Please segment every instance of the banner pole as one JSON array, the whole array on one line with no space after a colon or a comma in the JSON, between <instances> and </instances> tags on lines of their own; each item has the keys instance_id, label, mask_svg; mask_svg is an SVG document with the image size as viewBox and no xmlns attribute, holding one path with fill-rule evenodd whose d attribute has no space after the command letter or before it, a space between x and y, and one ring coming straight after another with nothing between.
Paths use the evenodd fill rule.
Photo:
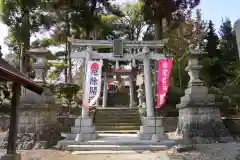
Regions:
<instances>
[{"instance_id":1,"label":"banner pole","mask_svg":"<svg viewBox=\"0 0 240 160\"><path fill-rule=\"evenodd\" d=\"M154 95L155 93L154 100L154 122L155 124L154 123L155 127L154 131L155 129L155 134L157 134L157 126L156 122L157 110L156 105L157 107L157 91L158 83L157 85L158 81L157 82L158 77L157 74L158 76L158 60L155 60L154 66L155 70L154 80L155 84Z\"/></svg>"}]
</instances>

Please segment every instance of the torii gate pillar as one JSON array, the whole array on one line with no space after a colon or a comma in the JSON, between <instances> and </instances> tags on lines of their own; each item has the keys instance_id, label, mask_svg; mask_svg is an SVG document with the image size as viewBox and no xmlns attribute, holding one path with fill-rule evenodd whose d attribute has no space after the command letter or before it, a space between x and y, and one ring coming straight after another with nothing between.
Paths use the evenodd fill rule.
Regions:
<instances>
[{"instance_id":1,"label":"torii gate pillar","mask_svg":"<svg viewBox=\"0 0 240 160\"><path fill-rule=\"evenodd\" d=\"M152 117L154 116L153 101L153 96L151 82L152 82L151 79L150 61L149 57L145 56L143 60L144 68L144 77L145 89L146 101L147 113L147 117Z\"/></svg>"}]
</instances>

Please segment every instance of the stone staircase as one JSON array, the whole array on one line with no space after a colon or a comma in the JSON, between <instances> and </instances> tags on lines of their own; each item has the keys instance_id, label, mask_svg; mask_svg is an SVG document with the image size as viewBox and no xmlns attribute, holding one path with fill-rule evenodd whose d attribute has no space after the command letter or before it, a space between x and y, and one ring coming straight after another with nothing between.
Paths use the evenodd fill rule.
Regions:
<instances>
[{"instance_id":1,"label":"stone staircase","mask_svg":"<svg viewBox=\"0 0 240 160\"><path fill-rule=\"evenodd\" d=\"M105 133L135 133L139 131L141 123L140 115L138 109L139 108L111 108L107 107L109 108L98 108L95 113L94 119L94 123L96 131L96 132Z\"/></svg>"},{"instance_id":2,"label":"stone staircase","mask_svg":"<svg viewBox=\"0 0 240 160\"><path fill-rule=\"evenodd\" d=\"M79 153L85 154L98 153L110 154L113 153L130 153L128 152L142 153L148 151L165 151L172 147L176 145L176 142L172 140L163 140L158 142L150 140L139 140L139 139L136 134L111 134L107 133L109 134L98 134L97 138L96 140L82 141L62 140L58 142L58 146L61 146L61 149L69 151L80 151Z\"/></svg>"},{"instance_id":3,"label":"stone staircase","mask_svg":"<svg viewBox=\"0 0 240 160\"><path fill-rule=\"evenodd\" d=\"M140 140L137 133L140 129L141 122L139 113L138 108L109 108L97 108L95 114L93 127L82 127L81 133L84 138L84 141L75 140L77 133L80 133L79 129L80 123L80 119L75 119L75 125L71 129L71 133L62 133L62 136L66 139L58 141L57 147L69 151L77 151L84 154L86 153L102 153L109 154L114 152L115 153L143 152L148 151L163 151L167 150L176 144L174 141L170 140L152 141L154 140ZM84 122L83 124L90 124L87 126L92 126L92 122L91 119L84 119L87 123Z\"/></svg>"}]
</instances>

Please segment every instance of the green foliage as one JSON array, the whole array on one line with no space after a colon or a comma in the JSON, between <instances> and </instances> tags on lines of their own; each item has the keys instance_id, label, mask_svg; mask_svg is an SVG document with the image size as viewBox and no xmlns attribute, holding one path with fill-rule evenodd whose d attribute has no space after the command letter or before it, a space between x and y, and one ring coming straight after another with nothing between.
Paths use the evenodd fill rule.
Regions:
<instances>
[{"instance_id":1,"label":"green foliage","mask_svg":"<svg viewBox=\"0 0 240 160\"><path fill-rule=\"evenodd\" d=\"M219 33L221 37L220 47L220 51L219 62L224 70L225 74L224 74L226 78L225 83L232 83L237 75L237 67L239 66L238 57L238 53L236 39L235 34L233 30L232 25L230 20L226 19L220 27L220 31Z\"/></svg>"},{"instance_id":2,"label":"green foliage","mask_svg":"<svg viewBox=\"0 0 240 160\"><path fill-rule=\"evenodd\" d=\"M208 33L206 37L208 41L205 50L208 53L201 61L203 65L202 77L206 83L210 88L215 88L214 90L219 94L223 94L227 100L230 105L228 107L237 107L240 105L239 96L240 95L239 90L240 82L239 69L239 65L237 51L236 39L234 31L230 19L225 19L220 27L220 31L219 33L220 37L219 38L215 32L213 23L210 20L208 27Z\"/></svg>"},{"instance_id":3,"label":"green foliage","mask_svg":"<svg viewBox=\"0 0 240 160\"><path fill-rule=\"evenodd\" d=\"M206 38L208 41L208 42L206 46L205 50L211 58L212 57L216 57L217 55L218 54L219 54L218 46L220 43L218 35L216 34L216 30L215 30L213 22L210 20L208 24L208 30Z\"/></svg>"},{"instance_id":4,"label":"green foliage","mask_svg":"<svg viewBox=\"0 0 240 160\"><path fill-rule=\"evenodd\" d=\"M63 84L61 83L54 87L56 87L54 91L55 91L57 98L57 102L62 103L64 100L68 102L67 103L70 111L72 101L77 100L77 94L79 90L80 89L78 85L74 84L67 83Z\"/></svg>"},{"instance_id":5,"label":"green foliage","mask_svg":"<svg viewBox=\"0 0 240 160\"><path fill-rule=\"evenodd\" d=\"M5 60L10 64L16 68L19 69L20 68L19 63L19 54L10 53L8 54L4 57L4 61Z\"/></svg>"},{"instance_id":6,"label":"green foliage","mask_svg":"<svg viewBox=\"0 0 240 160\"><path fill-rule=\"evenodd\" d=\"M209 21L208 26L208 31L206 36L207 42L205 49L205 50L207 53L201 61L202 65L203 63L202 78L207 85L209 86L220 87L220 86L225 84L225 78L224 74L225 72L221 65L220 58L220 50L218 49L219 47L219 39L214 28L214 23L213 25L212 21Z\"/></svg>"},{"instance_id":7,"label":"green foliage","mask_svg":"<svg viewBox=\"0 0 240 160\"><path fill-rule=\"evenodd\" d=\"M11 89L11 85L8 83L2 80L0 80L1 81L0 86L0 108L3 107L4 107L6 108L2 110L4 110L9 107L10 107L11 103L11 98L12 94Z\"/></svg>"},{"instance_id":8,"label":"green foliage","mask_svg":"<svg viewBox=\"0 0 240 160\"><path fill-rule=\"evenodd\" d=\"M56 67L58 69L64 69L69 67L69 65L67 64L65 64L65 62L60 61L57 61L53 62L48 62L48 66Z\"/></svg>"},{"instance_id":9,"label":"green foliage","mask_svg":"<svg viewBox=\"0 0 240 160\"><path fill-rule=\"evenodd\" d=\"M144 6L142 7L145 21L146 21L149 23L158 24L160 23L161 24L163 19L166 19L167 23L170 28L170 29L175 28L179 25L179 23L184 21L185 17L184 12L192 9L197 6L200 2L200 0L177 0L179 1L171 0L145 0L144 2Z\"/></svg>"},{"instance_id":10,"label":"green foliage","mask_svg":"<svg viewBox=\"0 0 240 160\"><path fill-rule=\"evenodd\" d=\"M187 87L188 82L189 80L189 76L187 72L186 73L185 68L187 65L187 61L184 59L180 60L179 61L176 57L173 62L173 64L171 74L172 87L178 87L182 89Z\"/></svg>"}]
</instances>

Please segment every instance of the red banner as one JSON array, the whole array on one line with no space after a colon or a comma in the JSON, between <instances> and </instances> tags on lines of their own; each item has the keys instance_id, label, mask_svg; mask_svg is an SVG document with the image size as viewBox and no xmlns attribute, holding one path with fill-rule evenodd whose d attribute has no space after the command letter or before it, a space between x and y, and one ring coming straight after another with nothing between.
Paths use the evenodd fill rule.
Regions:
<instances>
[{"instance_id":1,"label":"red banner","mask_svg":"<svg viewBox=\"0 0 240 160\"><path fill-rule=\"evenodd\" d=\"M168 91L169 84L169 80L171 72L172 64L172 59L160 59L162 60L158 60L158 67L157 84L157 103L156 108L161 108L161 107L166 101L166 95Z\"/></svg>"}]
</instances>

